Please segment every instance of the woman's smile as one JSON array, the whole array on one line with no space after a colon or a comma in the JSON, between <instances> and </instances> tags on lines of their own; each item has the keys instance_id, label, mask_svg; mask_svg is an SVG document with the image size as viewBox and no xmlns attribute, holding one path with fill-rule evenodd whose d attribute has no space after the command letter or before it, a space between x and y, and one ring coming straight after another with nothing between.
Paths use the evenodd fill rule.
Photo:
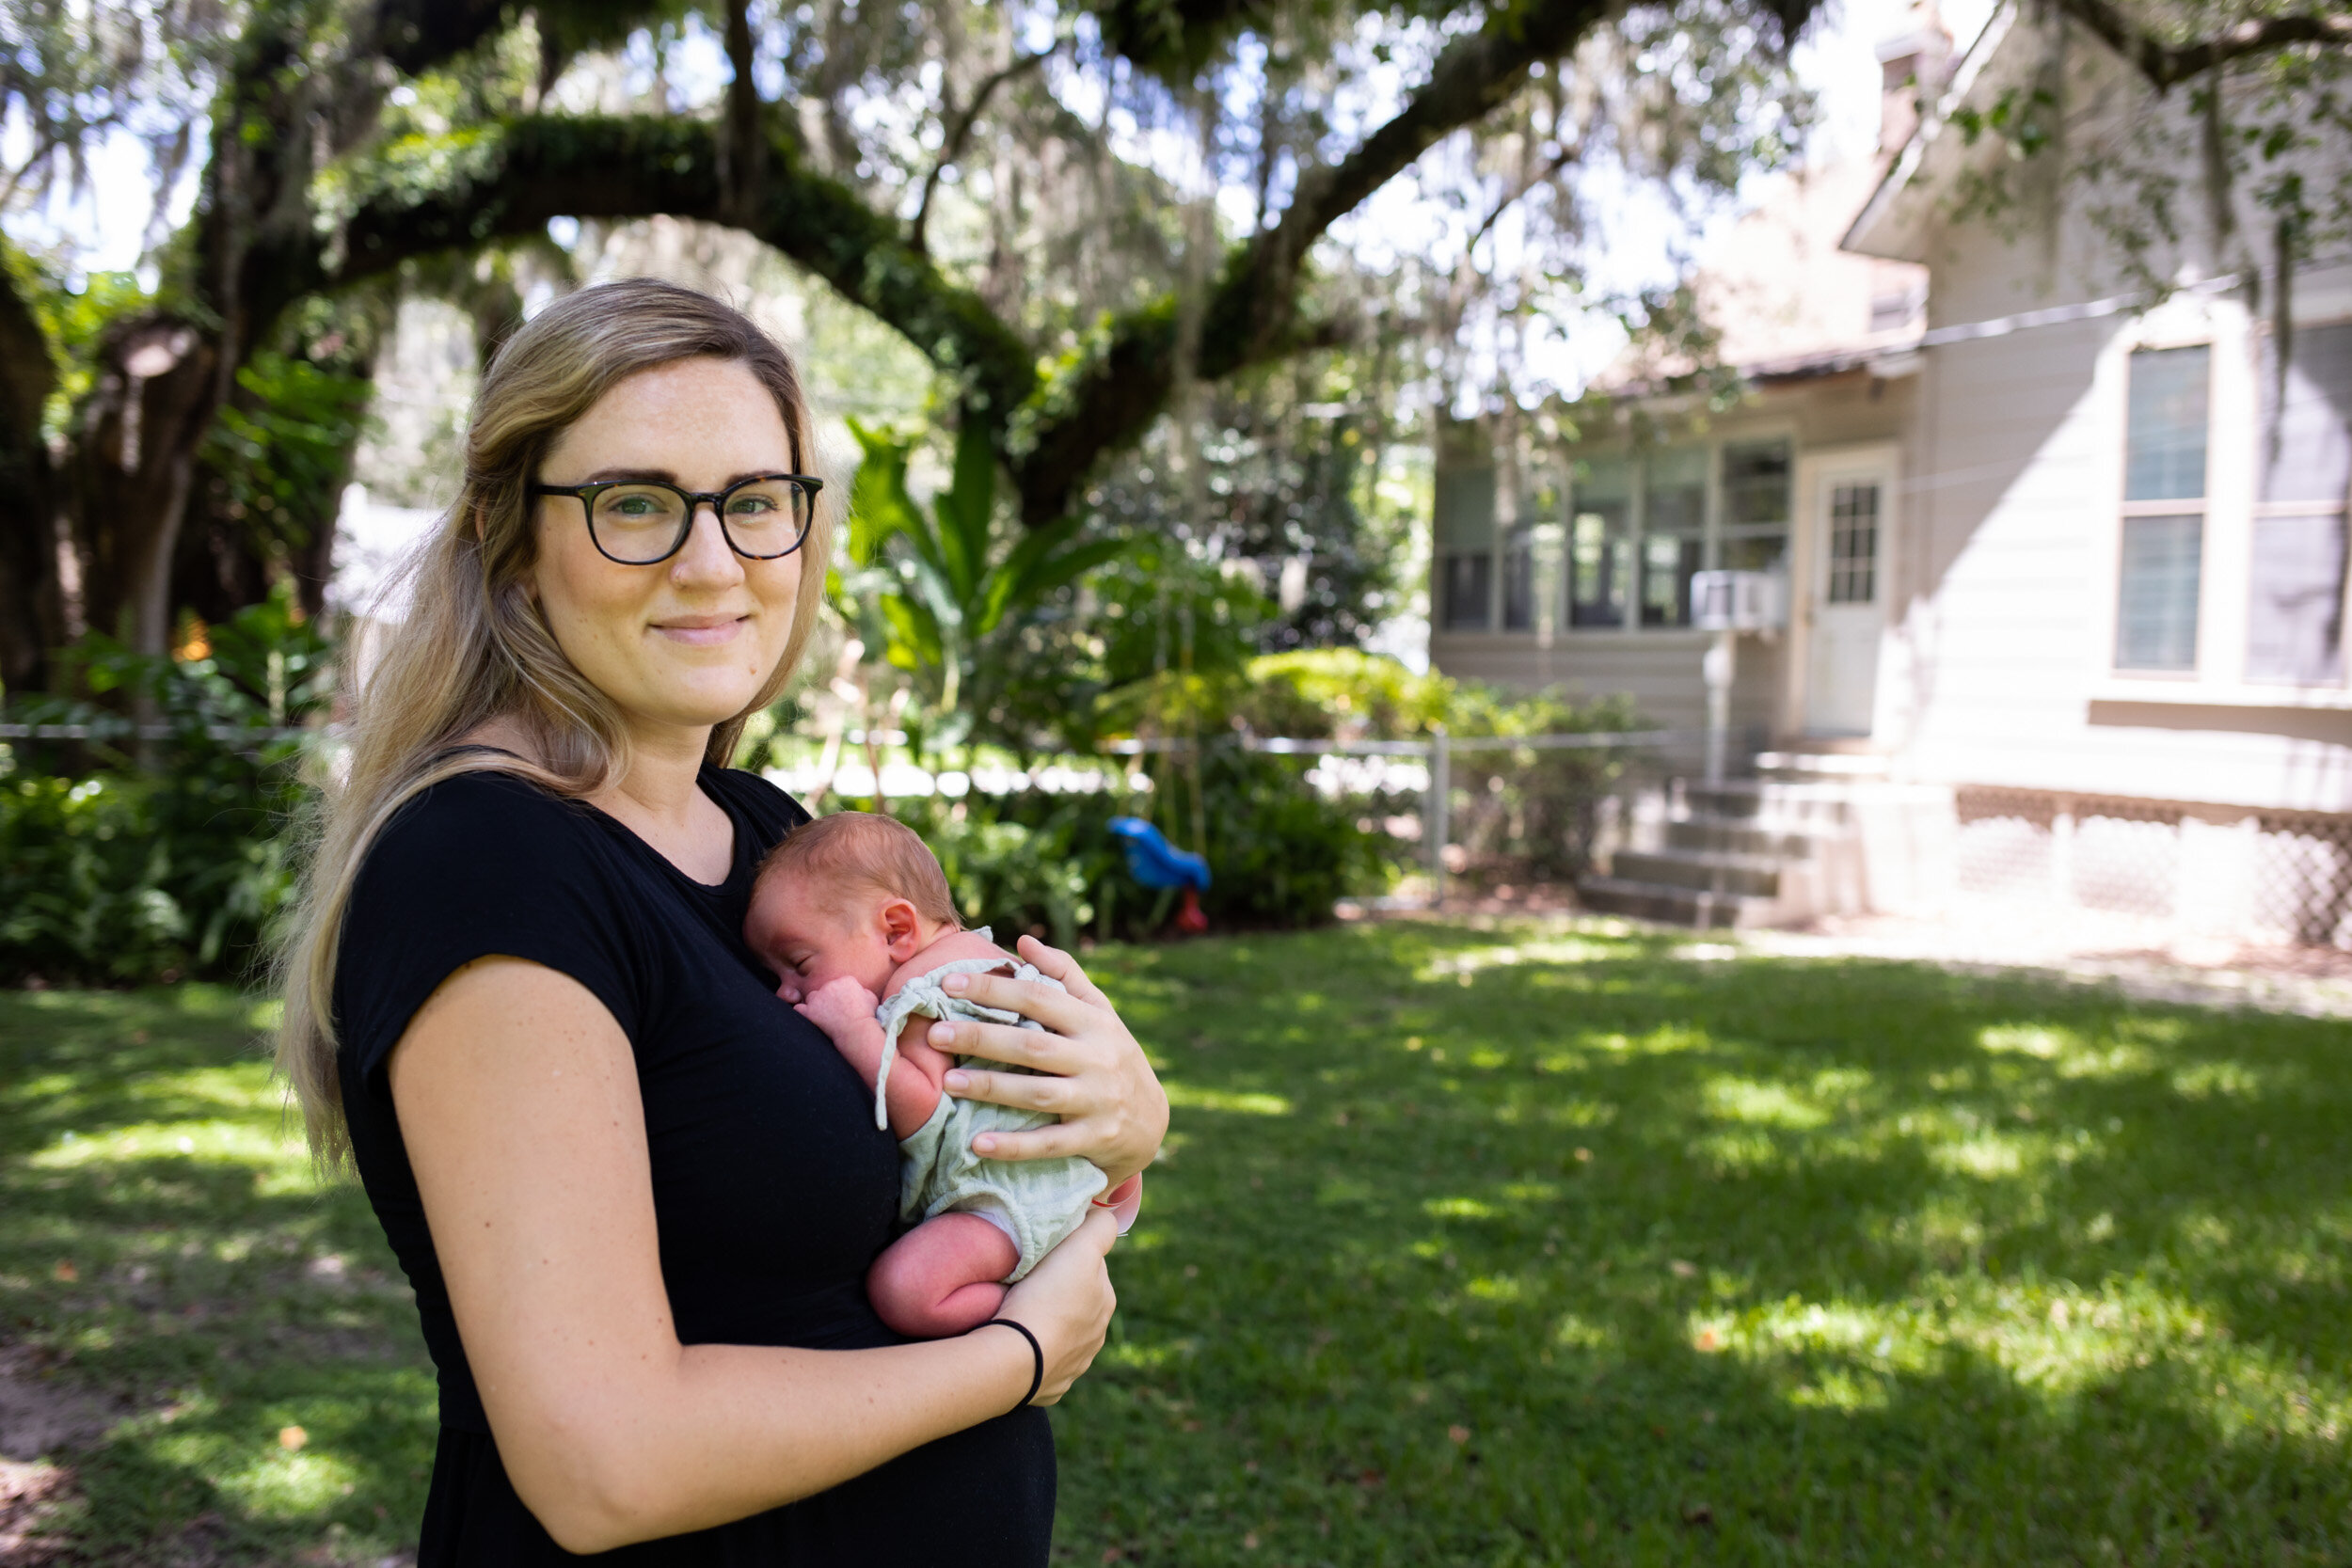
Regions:
<instances>
[{"instance_id":1,"label":"woman's smile","mask_svg":"<svg viewBox=\"0 0 2352 1568\"><path fill-rule=\"evenodd\" d=\"M746 613L724 615L684 615L670 617L654 623L651 629L675 642L692 646L723 646L732 641L748 627L752 616Z\"/></svg>"}]
</instances>

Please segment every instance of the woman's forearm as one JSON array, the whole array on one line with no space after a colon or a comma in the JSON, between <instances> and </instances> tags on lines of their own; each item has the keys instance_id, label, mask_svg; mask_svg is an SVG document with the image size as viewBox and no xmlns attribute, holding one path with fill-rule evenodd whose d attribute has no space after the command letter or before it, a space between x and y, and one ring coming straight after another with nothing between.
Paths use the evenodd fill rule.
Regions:
<instances>
[{"instance_id":1,"label":"woman's forearm","mask_svg":"<svg viewBox=\"0 0 2352 1568\"><path fill-rule=\"evenodd\" d=\"M518 1495L565 1550L586 1553L722 1524L831 1488L915 1447L1009 1411L1028 1388L1035 1362L1026 1339L1008 1329L985 1329L962 1338L865 1351L830 1352L716 1345L677 1347L663 1363L642 1363L641 1372L495 1418L501 1452Z\"/></svg>"}]
</instances>

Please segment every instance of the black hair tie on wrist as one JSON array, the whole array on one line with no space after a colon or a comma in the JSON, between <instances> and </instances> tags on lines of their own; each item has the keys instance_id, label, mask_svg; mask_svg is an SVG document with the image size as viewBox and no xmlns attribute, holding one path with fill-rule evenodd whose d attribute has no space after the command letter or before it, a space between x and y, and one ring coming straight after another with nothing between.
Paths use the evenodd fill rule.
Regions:
<instances>
[{"instance_id":1,"label":"black hair tie on wrist","mask_svg":"<svg viewBox=\"0 0 2352 1568\"><path fill-rule=\"evenodd\" d=\"M1012 1328L1027 1341L1033 1353L1034 1366L1032 1380L1027 1391L1014 1409L1028 1407L1041 1386L1045 1362L1041 1342L1026 1326L1013 1320L995 1318L978 1326L1001 1325Z\"/></svg>"}]
</instances>

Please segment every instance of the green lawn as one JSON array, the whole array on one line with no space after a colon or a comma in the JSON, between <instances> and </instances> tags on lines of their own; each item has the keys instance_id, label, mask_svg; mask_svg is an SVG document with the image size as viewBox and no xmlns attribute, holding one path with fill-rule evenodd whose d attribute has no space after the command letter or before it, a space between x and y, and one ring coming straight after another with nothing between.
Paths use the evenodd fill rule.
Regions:
<instances>
[{"instance_id":1,"label":"green lawn","mask_svg":"<svg viewBox=\"0 0 2352 1568\"><path fill-rule=\"evenodd\" d=\"M2100 990L1951 976L1916 966L1750 958L1607 928L1406 925L1098 953L1092 965L1157 1054L1178 1107L1169 1157L1152 1174L1144 1220L1114 1260L1126 1306L1105 1357L1057 1416L1064 1465L1059 1558L1072 1563L2273 1562L2352 1560L2352 1332L2344 1316L2352 1198L2352 1033L2341 1022L2135 1005ZM166 1556L193 1517L215 1552L360 1562L402 1544L418 1513L430 1439L430 1378L363 1202L308 1184L251 1045L252 1004L187 987L173 992L0 996L0 1336L63 1358L58 1376L125 1395L131 1414L75 1460L85 1498L69 1523L105 1562Z\"/></svg>"}]
</instances>

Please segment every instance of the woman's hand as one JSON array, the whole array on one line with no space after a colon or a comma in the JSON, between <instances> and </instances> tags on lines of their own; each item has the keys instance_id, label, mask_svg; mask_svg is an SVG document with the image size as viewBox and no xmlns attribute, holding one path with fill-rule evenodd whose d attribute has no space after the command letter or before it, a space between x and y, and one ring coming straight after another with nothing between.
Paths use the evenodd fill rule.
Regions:
<instances>
[{"instance_id":1,"label":"woman's hand","mask_svg":"<svg viewBox=\"0 0 2352 1568\"><path fill-rule=\"evenodd\" d=\"M996 1316L1019 1322L1036 1335L1044 1356L1042 1378L1033 1404L1054 1404L1088 1369L1102 1347L1117 1300L1104 1259L1117 1238L1116 1223L1107 1210L1094 1210L1078 1229L1055 1247L1025 1278L1009 1290Z\"/></svg>"},{"instance_id":2,"label":"woman's hand","mask_svg":"<svg viewBox=\"0 0 2352 1568\"><path fill-rule=\"evenodd\" d=\"M1033 1069L1032 1074L959 1069L947 1073L943 1087L956 1096L1057 1115L1059 1123L1023 1132L985 1133L975 1139L974 1151L986 1157L1016 1161L1078 1155L1104 1170L1114 1186L1150 1164L1159 1149L1168 1120L1168 1101L1141 1049L1107 1000L1069 955L1024 935L1018 947L1022 958L1066 987L1066 992L1000 975L954 975L944 982L948 991L982 1005L1019 1012L1042 1025L1044 1033L1014 1026L961 1022L934 1025L929 1040L942 1050Z\"/></svg>"}]
</instances>

